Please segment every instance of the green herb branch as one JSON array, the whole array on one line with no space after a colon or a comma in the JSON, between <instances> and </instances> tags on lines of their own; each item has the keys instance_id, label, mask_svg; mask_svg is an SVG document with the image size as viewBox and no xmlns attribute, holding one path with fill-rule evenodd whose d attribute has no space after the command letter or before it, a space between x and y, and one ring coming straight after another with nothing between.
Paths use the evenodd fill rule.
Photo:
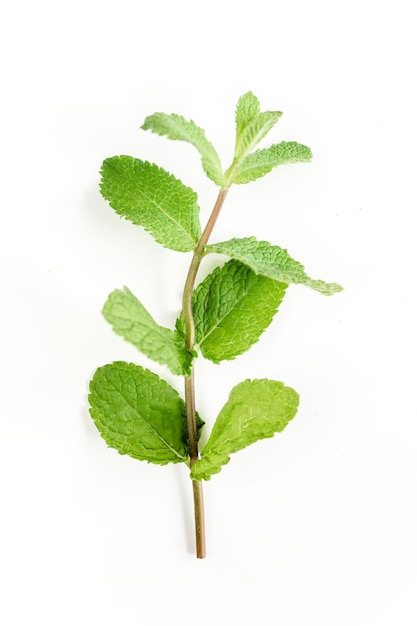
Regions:
<instances>
[{"instance_id":1,"label":"green herb branch","mask_svg":"<svg viewBox=\"0 0 417 626\"><path fill-rule=\"evenodd\" d=\"M301 264L278 246L250 237L209 244L209 240L231 184L246 184L265 175L278 165L311 161L310 148L296 142L283 142L253 151L282 115L279 111L261 112L258 99L249 91L239 99L236 109L236 136L234 156L231 166L223 173L219 156L202 129L177 114L156 113L146 118L142 128L172 139L189 142L199 151L205 174L221 189L205 229L201 231L196 193L171 174L154 164L127 156L117 156L103 161L100 192L118 214L145 229L162 245L176 251L193 253L183 292L182 310L173 329L161 327L128 288L118 289L109 294L102 313L115 332L134 345L149 358L168 367L173 374L183 376L185 383L185 402L169 384L154 373L139 366L124 362L116 362L98 368L90 383L90 413L100 433L109 446L134 458L162 465L181 462L189 466L193 489L197 558L206 556L202 480L208 480L229 461L230 455L261 439L282 431L297 412L299 397L295 391L281 382L267 379L246 380L234 387L218 416L205 446L199 455L198 440L204 423L197 412L194 381L194 362L199 354L215 363L236 358L252 346L271 322L290 284L303 284L325 295L331 295L341 290L339 285L310 278ZM211 252L226 255L230 259L222 266L218 266L196 287L197 274L204 256Z\"/></svg>"}]
</instances>

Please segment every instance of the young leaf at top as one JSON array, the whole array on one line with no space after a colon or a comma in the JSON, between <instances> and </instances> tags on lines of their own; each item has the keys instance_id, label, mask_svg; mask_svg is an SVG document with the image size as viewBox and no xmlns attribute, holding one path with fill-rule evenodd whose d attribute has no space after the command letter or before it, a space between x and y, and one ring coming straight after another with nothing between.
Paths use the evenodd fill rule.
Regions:
<instances>
[{"instance_id":1,"label":"young leaf at top","mask_svg":"<svg viewBox=\"0 0 417 626\"><path fill-rule=\"evenodd\" d=\"M194 293L192 302L196 337L196 348L199 347L203 356L215 363L232 359L248 350L258 339L271 322L285 294L287 285L256 274L247 265L231 260L222 267L218 267L199 284ZM179 330L183 332L183 319L181 315L176 325Z\"/></svg>"},{"instance_id":2,"label":"young leaf at top","mask_svg":"<svg viewBox=\"0 0 417 626\"><path fill-rule=\"evenodd\" d=\"M162 465L187 461L188 457L185 410L184 402L173 388L155 374L138 366L124 362L115 362L97 369L90 383L90 413L102 437L110 447L114 448L121 454L126 454L134 458Z\"/></svg>"},{"instance_id":3,"label":"young leaf at top","mask_svg":"<svg viewBox=\"0 0 417 626\"><path fill-rule=\"evenodd\" d=\"M232 182L236 184L242 184L250 182L262 177L268 173L275 167L279 165L300 162L307 162L311 160L312 156L312 152L307 146L294 142L282 142L273 145L268 148L258 150L246 156L236 167L233 172Z\"/></svg>"},{"instance_id":4,"label":"young leaf at top","mask_svg":"<svg viewBox=\"0 0 417 626\"><path fill-rule=\"evenodd\" d=\"M251 92L247 92L239 98L236 108L235 120L236 124L236 136L235 151L236 153L237 144L245 128L260 112L260 104L258 98Z\"/></svg>"},{"instance_id":5,"label":"young leaf at top","mask_svg":"<svg viewBox=\"0 0 417 626\"><path fill-rule=\"evenodd\" d=\"M273 127L282 115L282 113L277 111L265 111L257 114L243 130L236 142L235 160L237 164L252 150Z\"/></svg>"},{"instance_id":6,"label":"young leaf at top","mask_svg":"<svg viewBox=\"0 0 417 626\"><path fill-rule=\"evenodd\" d=\"M114 331L132 344L148 357L161 364L167 365L173 374L190 376L194 355L185 349L183 338L177 332L158 325L146 309L127 287L122 290L115 290L109 296L102 311L105 318L112 326Z\"/></svg>"},{"instance_id":7,"label":"young leaf at top","mask_svg":"<svg viewBox=\"0 0 417 626\"><path fill-rule=\"evenodd\" d=\"M100 189L103 196L117 213L147 230L163 246L179 251L186 252L194 249L201 235L201 230L198 216L199 210L196 193L166 171L154 164L128 156L115 156L104 161L101 170L101 182Z\"/></svg>"},{"instance_id":8,"label":"young leaf at top","mask_svg":"<svg viewBox=\"0 0 417 626\"><path fill-rule=\"evenodd\" d=\"M175 114L156 113L147 117L141 128L145 130L150 130L155 133L160 135L164 135L173 140L180 140L185 141L193 145L199 152L202 158L202 165L205 172L210 179L220 186L225 185L225 180L219 156L211 143L207 139L203 130L195 124L192 120L188 121L182 116Z\"/></svg>"},{"instance_id":9,"label":"young leaf at top","mask_svg":"<svg viewBox=\"0 0 417 626\"><path fill-rule=\"evenodd\" d=\"M212 475L221 471L221 467L229 462L231 454L240 450L261 439L271 437L277 432L281 432L298 411L299 395L291 388L286 386L281 382L265 379L245 380L233 388L227 401L216 420L208 441L201 453L201 459L194 464L191 471L191 478L198 480L209 480Z\"/></svg>"},{"instance_id":10,"label":"young leaf at top","mask_svg":"<svg viewBox=\"0 0 417 626\"><path fill-rule=\"evenodd\" d=\"M234 173L244 159L251 151L272 128L282 114L280 111L272 111L260 112L258 99L250 92L249 92L239 99L236 111L236 137L234 158L232 164L225 173L227 184L229 187L234 181Z\"/></svg>"},{"instance_id":11,"label":"young leaf at top","mask_svg":"<svg viewBox=\"0 0 417 626\"><path fill-rule=\"evenodd\" d=\"M294 283L303 284L325 295L332 295L343 290L340 285L312 279L305 273L304 268L300 263L291 258L287 251L277 246L272 245L265 241L259 241L254 237L235 239L228 241L207 245L205 250L226 255L247 265L256 273L286 284Z\"/></svg>"}]
</instances>

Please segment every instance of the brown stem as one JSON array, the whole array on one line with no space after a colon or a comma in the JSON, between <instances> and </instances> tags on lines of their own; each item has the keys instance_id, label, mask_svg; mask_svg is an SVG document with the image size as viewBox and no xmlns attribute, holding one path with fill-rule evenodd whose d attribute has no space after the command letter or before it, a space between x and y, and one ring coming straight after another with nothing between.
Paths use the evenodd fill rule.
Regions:
<instances>
[{"instance_id":1,"label":"brown stem","mask_svg":"<svg viewBox=\"0 0 417 626\"><path fill-rule=\"evenodd\" d=\"M204 505L203 492L203 486L201 481L192 480L193 489L195 526L196 546L196 558L205 558L206 554L205 527Z\"/></svg>"},{"instance_id":2,"label":"brown stem","mask_svg":"<svg viewBox=\"0 0 417 626\"><path fill-rule=\"evenodd\" d=\"M204 250L216 222L226 196L229 189L220 189L216 202L206 226L196 248L191 262L183 292L183 311L186 330L186 349L191 351L194 345L195 335L194 321L192 311L192 294L199 267L204 254Z\"/></svg>"},{"instance_id":3,"label":"brown stem","mask_svg":"<svg viewBox=\"0 0 417 626\"><path fill-rule=\"evenodd\" d=\"M195 338L195 327L192 309L192 295L199 267L205 251L205 247L211 234L221 209L228 189L220 189L215 205L198 244L194 252L184 288L183 299L183 311L186 335L185 340L186 349L190 351L194 348ZM198 444L198 437L195 406L194 368L192 369L190 376L185 378L185 397L188 437L190 453L190 468L199 459ZM200 481L192 480L193 490L196 543L196 558L202 558L206 557L205 536L204 505L202 484Z\"/></svg>"}]
</instances>

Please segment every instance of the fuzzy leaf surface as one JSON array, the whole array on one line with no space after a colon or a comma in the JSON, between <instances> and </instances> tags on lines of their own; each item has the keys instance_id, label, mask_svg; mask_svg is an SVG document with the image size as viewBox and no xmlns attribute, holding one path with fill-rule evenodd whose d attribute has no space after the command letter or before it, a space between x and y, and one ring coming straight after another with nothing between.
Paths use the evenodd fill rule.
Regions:
<instances>
[{"instance_id":1,"label":"fuzzy leaf surface","mask_svg":"<svg viewBox=\"0 0 417 626\"><path fill-rule=\"evenodd\" d=\"M121 454L126 454L134 458L162 465L173 463L185 462L188 457L185 410L184 402L173 388L155 374L136 365L124 362L115 362L97 369L90 383L90 413L102 437L110 447L114 448Z\"/></svg>"},{"instance_id":2,"label":"fuzzy leaf surface","mask_svg":"<svg viewBox=\"0 0 417 626\"><path fill-rule=\"evenodd\" d=\"M232 359L248 350L258 339L271 322L285 294L287 285L256 274L248 266L233 260L220 267L218 267L201 282L194 292L192 301L196 338L196 347L199 347L204 357L216 363ZM183 319L181 315L177 323L177 328L183 331Z\"/></svg>"},{"instance_id":3,"label":"fuzzy leaf surface","mask_svg":"<svg viewBox=\"0 0 417 626\"><path fill-rule=\"evenodd\" d=\"M236 184L242 184L250 182L264 176L272 170L276 166L284 164L310 161L312 157L312 152L307 146L294 142L283 142L273 145L268 148L258 150L253 153L246 156L234 170L233 175L232 182Z\"/></svg>"},{"instance_id":4,"label":"fuzzy leaf surface","mask_svg":"<svg viewBox=\"0 0 417 626\"><path fill-rule=\"evenodd\" d=\"M321 280L312 279L306 274L302 265L291 257L286 250L265 241L259 241L254 237L234 239L224 242L207 245L206 250L214 252L224 254L247 265L256 273L286 284L303 284L325 295L332 295L343 290L340 285L333 283L327 283Z\"/></svg>"},{"instance_id":5,"label":"fuzzy leaf surface","mask_svg":"<svg viewBox=\"0 0 417 626\"><path fill-rule=\"evenodd\" d=\"M196 193L166 171L154 164L128 156L116 156L105 160L102 165L100 190L103 196L117 213L148 231L157 241L167 248L184 252L194 249L201 235L201 230L198 216L199 212Z\"/></svg>"},{"instance_id":6,"label":"fuzzy leaf surface","mask_svg":"<svg viewBox=\"0 0 417 626\"><path fill-rule=\"evenodd\" d=\"M123 290L115 290L109 295L102 312L106 320L112 325L114 332L132 344L148 357L161 364L167 365L173 374L190 376L194 354L186 351L183 338L177 332L159 325L140 302L126 286Z\"/></svg>"},{"instance_id":7,"label":"fuzzy leaf surface","mask_svg":"<svg viewBox=\"0 0 417 626\"><path fill-rule=\"evenodd\" d=\"M276 432L281 432L295 415L297 411L299 400L298 394L291 388L286 386L281 382L265 379L255 379L242 382L232 389L228 400L219 414L215 423L208 441L201 453L201 458L192 466L191 477L197 480L209 480L212 475L221 471L221 467L229 462L231 454L240 450L263 438L273 437Z\"/></svg>"},{"instance_id":8,"label":"fuzzy leaf surface","mask_svg":"<svg viewBox=\"0 0 417 626\"><path fill-rule=\"evenodd\" d=\"M205 135L204 130L197 126L192 120L188 121L182 116L175 114L156 113L147 117L141 128L145 130L150 130L155 133L162 136L164 135L173 140L178 140L185 141L193 145L198 151L202 158L202 165L205 172L210 179L220 186L224 184L225 180L219 156L211 143L207 139Z\"/></svg>"}]
</instances>

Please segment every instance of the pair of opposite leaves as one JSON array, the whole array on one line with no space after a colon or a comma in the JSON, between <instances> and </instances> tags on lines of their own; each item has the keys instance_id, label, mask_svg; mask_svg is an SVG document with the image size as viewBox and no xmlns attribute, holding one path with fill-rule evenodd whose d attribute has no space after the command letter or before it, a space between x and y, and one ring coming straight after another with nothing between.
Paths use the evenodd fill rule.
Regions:
<instances>
[{"instance_id":1,"label":"pair of opposite leaves","mask_svg":"<svg viewBox=\"0 0 417 626\"><path fill-rule=\"evenodd\" d=\"M286 250L251 237L207 245L204 251L225 254L232 259L222 267L217 267L193 292L193 313L196 330L195 350L187 351L184 344L184 321L181 313L173 330L161 327L127 288L111 292L102 312L115 331L156 362L167 365L174 374L189 376L198 350L215 364L225 359L232 359L250 348L270 323L290 283L304 284L326 295L341 291L341 286L309 278L302 265L290 257ZM91 414L103 438L122 454L160 464L188 461L188 449L184 403L175 390L153 373L133 364L118 362L97 369L90 386ZM105 160L102 167L101 193L117 213L148 230L159 243L174 250L186 252L195 249L201 236L196 193L162 168L129 156L118 156ZM250 152L282 115L278 112L260 112L258 99L250 92L240 98L236 110L236 139L233 163L224 174L217 153L200 128L178 115L157 113L147 118L142 128L193 144L199 151L206 174L224 190L234 183L246 183L265 175L274 167L284 163L309 161L311 157L311 149L295 142L282 142L261 150ZM297 411L298 393L278 381L259 379L241 383L235 387L217 419L199 460L192 468L192 478L207 479L229 461L229 454L282 430ZM203 423L199 418L199 431Z\"/></svg>"}]
</instances>

